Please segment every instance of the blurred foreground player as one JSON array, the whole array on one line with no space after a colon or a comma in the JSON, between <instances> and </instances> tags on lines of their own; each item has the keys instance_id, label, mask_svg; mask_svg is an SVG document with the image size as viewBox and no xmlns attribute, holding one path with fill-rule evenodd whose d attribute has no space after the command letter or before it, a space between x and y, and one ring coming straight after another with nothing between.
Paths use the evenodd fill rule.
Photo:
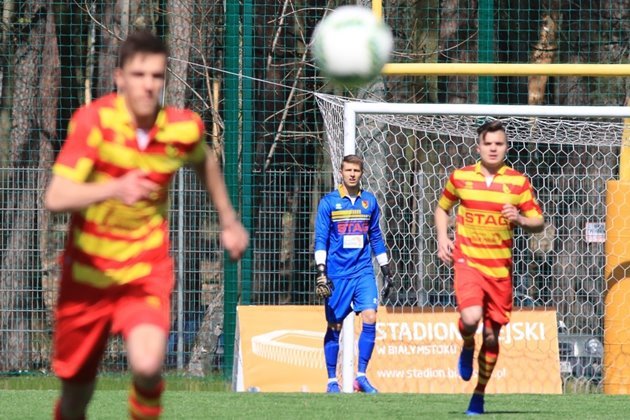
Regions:
<instances>
[{"instance_id":1,"label":"blurred foreground player","mask_svg":"<svg viewBox=\"0 0 630 420\"><path fill-rule=\"evenodd\" d=\"M118 93L105 96L78 110L70 121L67 138L53 168L53 176L45 195L46 209L58 212L72 212L67 244L63 257L60 291L55 314L53 369L62 382L61 396L55 407L55 419L83 419L95 387L97 371L110 334L123 334L132 378L129 399L130 418L157 419L162 409L160 398L164 388L161 372L170 322L170 299L174 278L168 238L168 189L173 174L184 165L191 165L205 183L219 215L222 242L232 259L240 259L248 244L248 235L238 219L228 197L223 177L217 162L208 151L203 140L204 127L200 117L191 111L159 106L159 100L165 81L167 50L162 41L149 32L141 31L130 35L121 45L115 77Z\"/></svg>"}]
</instances>

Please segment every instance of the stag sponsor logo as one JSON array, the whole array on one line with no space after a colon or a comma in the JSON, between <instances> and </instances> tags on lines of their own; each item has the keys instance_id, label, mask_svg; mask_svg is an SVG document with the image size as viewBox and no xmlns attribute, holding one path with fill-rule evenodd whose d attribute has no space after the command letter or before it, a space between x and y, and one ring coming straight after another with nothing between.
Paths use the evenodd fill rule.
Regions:
<instances>
[{"instance_id":1,"label":"stag sponsor logo","mask_svg":"<svg viewBox=\"0 0 630 420\"><path fill-rule=\"evenodd\" d=\"M368 231L368 225L367 221L344 221L338 223L337 226L338 233L342 235L355 234L366 234Z\"/></svg>"},{"instance_id":2,"label":"stag sponsor logo","mask_svg":"<svg viewBox=\"0 0 630 420\"><path fill-rule=\"evenodd\" d=\"M463 215L464 222L466 225L479 226L490 227L509 226L509 221L500 214L495 212L491 212L475 211L466 210Z\"/></svg>"}]
</instances>

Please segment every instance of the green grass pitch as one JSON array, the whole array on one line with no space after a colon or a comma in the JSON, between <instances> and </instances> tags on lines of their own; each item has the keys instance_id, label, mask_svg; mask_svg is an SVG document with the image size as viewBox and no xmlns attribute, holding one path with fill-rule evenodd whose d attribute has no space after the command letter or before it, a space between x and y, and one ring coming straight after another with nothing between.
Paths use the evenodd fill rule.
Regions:
<instances>
[{"instance_id":1,"label":"green grass pitch","mask_svg":"<svg viewBox=\"0 0 630 420\"><path fill-rule=\"evenodd\" d=\"M335 395L295 393L237 393L228 391L225 384L219 380L174 377L167 379L167 391L164 396L164 419L359 419L408 419L417 418L440 419L463 418L469 395L422 394L382 394L376 395L354 394ZM630 418L630 396L611 396L599 394L571 394L561 395L501 394L486 396L486 414L482 418L495 419L621 419ZM0 378L0 419L51 419L53 405L59 393L56 379L48 377L30 377L26 378ZM88 419L127 419L127 390L128 378L116 378L106 377L100 379L95 396L89 408Z\"/></svg>"}]
</instances>

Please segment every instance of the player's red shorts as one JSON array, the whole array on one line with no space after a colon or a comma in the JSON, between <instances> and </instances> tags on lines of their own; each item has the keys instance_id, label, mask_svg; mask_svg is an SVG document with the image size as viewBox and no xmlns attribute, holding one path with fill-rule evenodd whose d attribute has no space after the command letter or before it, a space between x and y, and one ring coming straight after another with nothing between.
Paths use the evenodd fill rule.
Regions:
<instances>
[{"instance_id":1,"label":"player's red shorts","mask_svg":"<svg viewBox=\"0 0 630 420\"><path fill-rule=\"evenodd\" d=\"M109 335L121 333L124 339L134 327L140 324L150 324L158 326L168 333L170 325L170 296L174 282L172 262L168 260L154 266L152 272L149 276L135 280L127 284L102 289L74 282L69 275L70 265L65 266L62 276L60 292L55 317L53 368L57 376L61 379L78 382L90 382L95 378Z\"/></svg>"},{"instance_id":2,"label":"player's red shorts","mask_svg":"<svg viewBox=\"0 0 630 420\"><path fill-rule=\"evenodd\" d=\"M489 319L501 325L508 324L512 306L512 287L511 278L499 279L486 276L476 269L470 266L463 260L455 258L454 269L454 285L459 311L465 308L473 306L482 306L484 315L484 321Z\"/></svg>"}]
</instances>

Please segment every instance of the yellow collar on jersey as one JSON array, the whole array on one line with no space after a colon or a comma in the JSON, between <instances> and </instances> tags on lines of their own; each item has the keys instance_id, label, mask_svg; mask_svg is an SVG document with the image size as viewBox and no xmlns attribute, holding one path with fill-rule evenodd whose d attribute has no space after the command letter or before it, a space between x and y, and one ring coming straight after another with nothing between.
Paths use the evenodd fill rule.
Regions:
<instances>
[{"instance_id":1,"label":"yellow collar on jersey","mask_svg":"<svg viewBox=\"0 0 630 420\"><path fill-rule=\"evenodd\" d=\"M338 191L341 197L349 197L349 195L344 185L342 184L340 184L338 188ZM357 192L357 197L360 197L361 195L362 189L359 189L358 194Z\"/></svg>"},{"instance_id":2,"label":"yellow collar on jersey","mask_svg":"<svg viewBox=\"0 0 630 420\"><path fill-rule=\"evenodd\" d=\"M117 113L116 117L119 118L119 123L136 128L132 120L131 113L128 108L122 95L118 94L117 93L115 101L115 108ZM166 121L166 113L164 108L160 106L156 119L154 123L154 127L161 128L165 125Z\"/></svg>"},{"instance_id":3,"label":"yellow collar on jersey","mask_svg":"<svg viewBox=\"0 0 630 420\"><path fill-rule=\"evenodd\" d=\"M504 163L501 168L500 167L496 174L497 175L503 175L506 171L508 168L508 166ZM482 174L481 165L481 161L478 161L475 165L475 172L479 174Z\"/></svg>"}]
</instances>

